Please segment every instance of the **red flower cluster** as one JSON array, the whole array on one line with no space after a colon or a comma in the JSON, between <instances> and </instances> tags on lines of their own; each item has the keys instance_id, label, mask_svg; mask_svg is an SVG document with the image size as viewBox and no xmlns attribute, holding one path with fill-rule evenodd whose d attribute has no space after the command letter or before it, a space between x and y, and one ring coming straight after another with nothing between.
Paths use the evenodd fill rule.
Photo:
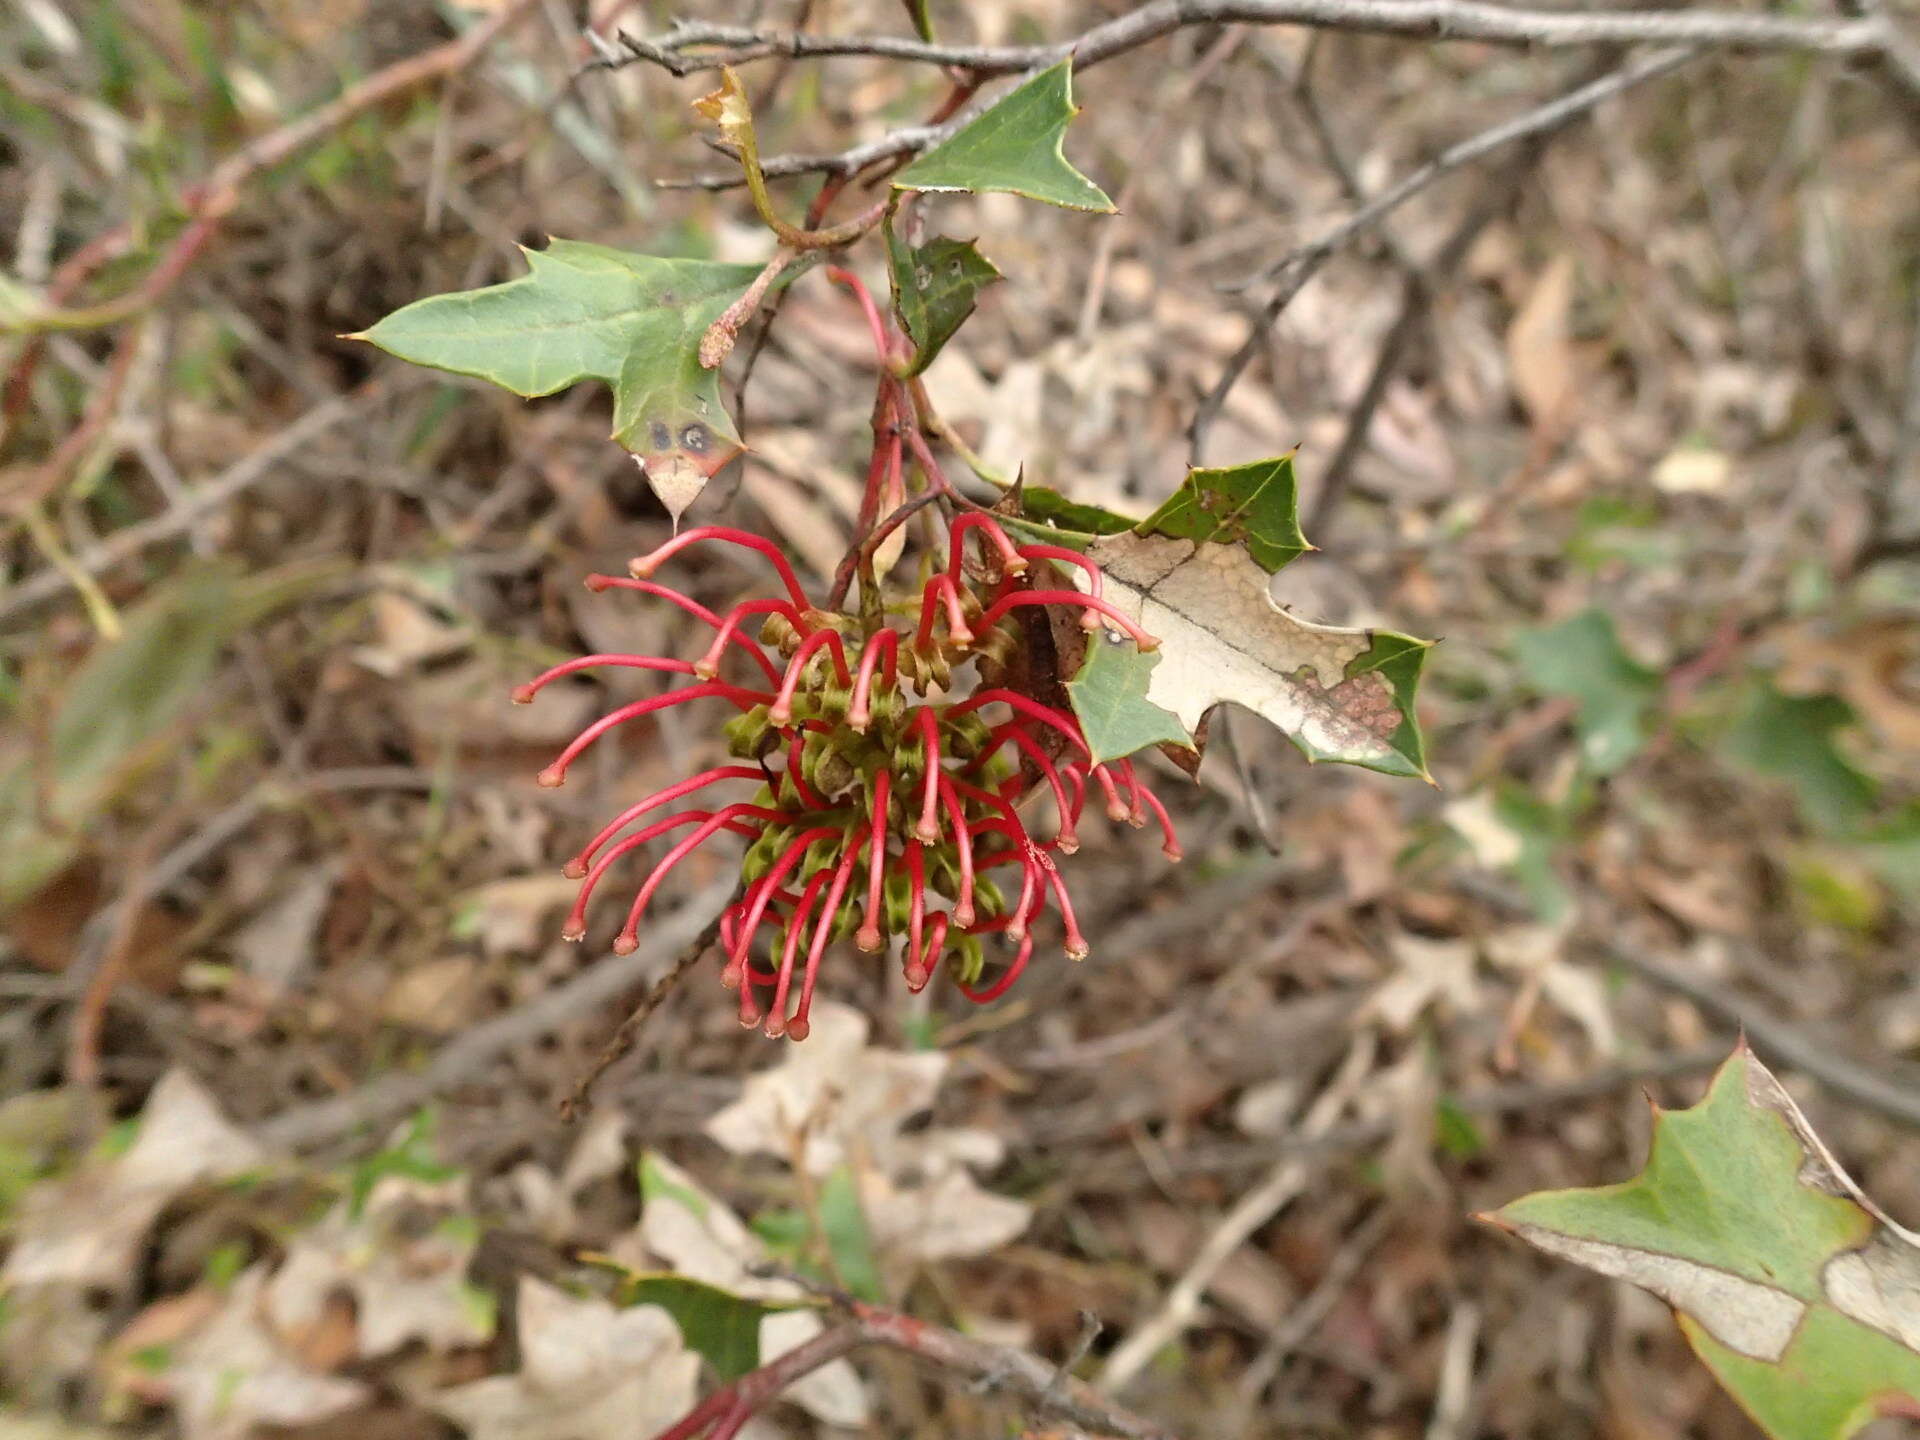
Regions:
<instances>
[{"instance_id":1,"label":"red flower cluster","mask_svg":"<svg viewBox=\"0 0 1920 1440\"><path fill-rule=\"evenodd\" d=\"M1150 810L1163 828L1167 856L1181 858L1166 810L1127 760L1096 765L1072 714L987 680L963 699L913 701L951 686L955 666L977 657L988 674L1020 640L1009 616L1020 606L1072 606L1089 630L1111 625L1145 648L1156 643L1100 595L1100 572L1085 556L1057 546L1016 544L990 515L972 511L953 522L947 567L925 580L912 632L813 607L777 546L748 532L722 527L693 528L630 564L631 578L591 576L590 590L627 589L666 599L715 629L713 642L698 661L620 654L590 655L558 665L512 694L522 704L553 680L601 665L688 674L698 682L615 710L588 726L538 778L543 786L561 785L572 762L601 736L629 720L696 699L723 699L739 712L726 726L730 752L740 760L681 780L629 806L565 867L582 885L563 934L584 939L589 898L611 868L630 852L688 826L641 883L613 945L620 954L634 950L649 903L673 867L723 829L751 839L741 868L747 888L722 917L723 983L738 990L741 1023L804 1040L821 958L828 944L847 935L869 953L904 935L903 974L912 989L922 989L946 960L964 994L981 1004L1001 996L1026 968L1033 945L1031 927L1051 897L1064 923L1066 954L1077 960L1089 953L1054 858L1078 849L1076 830L1091 784L1100 786L1108 816L1140 826ZM722 617L650 577L667 558L705 539L726 541L766 555L783 580L785 596L745 601ZM722 781L760 782L749 800L678 812L622 836L622 830L661 808ZM1031 835L1017 808L1035 776L1051 794L1059 823L1044 842ZM1034 587L1028 572L1037 561L1074 566L1086 572L1088 589ZM739 685L718 680L724 659L737 650L765 684ZM980 938L991 934L1017 947L992 977ZM989 873L1004 867L1018 878L1004 890ZM762 929L772 936L764 962L753 954ZM968 568L968 537L980 541L980 559ZM744 629L756 617L762 621L757 642Z\"/></svg>"}]
</instances>

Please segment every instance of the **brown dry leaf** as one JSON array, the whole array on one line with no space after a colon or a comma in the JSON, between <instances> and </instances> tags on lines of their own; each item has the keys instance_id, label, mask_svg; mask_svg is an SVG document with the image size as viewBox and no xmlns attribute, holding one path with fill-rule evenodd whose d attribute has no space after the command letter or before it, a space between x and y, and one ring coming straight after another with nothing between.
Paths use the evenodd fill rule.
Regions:
<instances>
[{"instance_id":1,"label":"brown dry leaf","mask_svg":"<svg viewBox=\"0 0 1920 1440\"><path fill-rule=\"evenodd\" d=\"M1513 388L1538 432L1562 425L1578 390L1579 376L1569 323L1575 291L1576 267L1573 255L1564 252L1556 256L1534 282L1508 330L1506 344Z\"/></svg>"},{"instance_id":2,"label":"brown dry leaf","mask_svg":"<svg viewBox=\"0 0 1920 1440\"><path fill-rule=\"evenodd\" d=\"M469 956L448 956L407 968L393 981L380 1001L380 1017L388 1022L432 1034L451 1034L469 1024L477 997L478 964Z\"/></svg>"},{"instance_id":3,"label":"brown dry leaf","mask_svg":"<svg viewBox=\"0 0 1920 1440\"><path fill-rule=\"evenodd\" d=\"M693 1407L700 1364L699 1356L683 1347L678 1330L665 1311L650 1305L621 1310L598 1298L578 1299L531 1276L523 1276L518 1290L517 1322L521 1367L515 1374L492 1376L439 1392L428 1400L432 1408L464 1428L470 1440L630 1440L662 1430Z\"/></svg>"},{"instance_id":4,"label":"brown dry leaf","mask_svg":"<svg viewBox=\"0 0 1920 1440\"><path fill-rule=\"evenodd\" d=\"M1835 635L1824 635L1812 624L1795 628L1781 639L1784 662L1779 677L1782 687L1801 693L1834 688L1856 710L1882 744L1912 756L1920 756L1920 637L1920 625L1910 616L1888 615L1868 619Z\"/></svg>"},{"instance_id":5,"label":"brown dry leaf","mask_svg":"<svg viewBox=\"0 0 1920 1440\"><path fill-rule=\"evenodd\" d=\"M256 1142L226 1120L210 1095L187 1071L173 1070L156 1085L141 1116L137 1138L123 1154L90 1159L69 1177L37 1185L25 1195L13 1224L14 1245L0 1274L0 1286L15 1290L46 1285L119 1291L136 1278L136 1259L152 1223L172 1198L200 1182L230 1177L259 1165L266 1155Z\"/></svg>"}]
</instances>

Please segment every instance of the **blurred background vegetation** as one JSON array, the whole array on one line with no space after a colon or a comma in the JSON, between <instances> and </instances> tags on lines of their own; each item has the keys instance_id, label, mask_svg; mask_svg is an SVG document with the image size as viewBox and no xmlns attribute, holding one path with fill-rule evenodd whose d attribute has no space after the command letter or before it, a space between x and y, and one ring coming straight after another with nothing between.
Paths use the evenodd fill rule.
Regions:
<instances>
[{"instance_id":1,"label":"blurred background vegetation","mask_svg":"<svg viewBox=\"0 0 1920 1440\"><path fill-rule=\"evenodd\" d=\"M657 253L759 260L769 247L738 193L660 184L723 170L687 107L709 84L642 66L585 75L581 23L656 32L678 13L660 5L535 3L487 47L241 173L219 224L151 291L222 165L368 80L500 21L500 6L354 0L17 0L0 20L0 360L8 371L0 462L0 1301L0 1435L630 1435L641 1408L594 1428L541 1411L537 1324L591 1347L636 1313L578 1299L583 1251L724 1279L662 1225L676 1193L732 1207L764 1248L921 1314L1058 1357L1099 1316L1089 1373L1156 1307L1224 1213L1282 1162L1301 1166L1297 1192L1242 1244L1127 1400L1192 1435L1744 1436L1656 1303L1518 1251L1464 1217L1528 1189L1624 1175L1646 1143L1640 1088L1685 1101L1740 1025L1782 1062L1826 1136L1895 1216L1920 1216L1920 568L1920 149L1910 117L1843 63L1799 55L1706 57L1611 102L1543 148L1503 153L1432 188L1342 254L1286 312L1209 435L1209 464L1298 449L1313 555L1278 581L1296 614L1438 635L1424 705L1437 789L1308 767L1265 727L1240 724L1178 803L1188 863L1098 829L1075 864L1089 962L1040 961L1005 1002L981 1011L836 955L823 986L848 1005L833 1063L886 1096L865 1110L799 1079L832 1154L786 1153L743 1078L783 1058L740 1030L705 970L655 1014L584 1136L554 1112L663 953L585 993L603 954L558 943L563 860L614 795L640 794L720 754L702 722L668 711L595 752L592 783L540 792L531 776L603 700L593 688L510 708L510 685L581 649L693 654L678 615L579 587L669 533L593 387L534 403L394 363L342 337L419 295L508 279L553 234ZM941 207L1009 275L929 375L936 402L989 461L1140 514L1179 482L1193 410L1256 323L1253 302L1227 290L1444 147L1590 77L1592 58L1282 30L1194 28L1087 74L1069 149L1124 213L1105 220L986 195ZM740 405L751 454L699 506L777 536L816 579L830 572L860 489L872 359L853 303L812 275L790 292ZM832 152L922 116L944 90L937 71L850 58L751 69L764 151ZM874 1434L1005 1434L1012 1410L883 1359L756 1433L857 1421ZM934 0L942 26L990 43L1060 40L1113 12L1098 0ZM768 0L755 24L904 34L894 3ZM596 1393L674 1395L693 1372L653 1334ZM722 607L754 577L708 554L689 588ZM27 323L49 294L70 308L144 302L41 335ZM1432 258L1476 211L1485 222L1450 270ZM726 874L717 859L677 882L690 902ZM104 262L70 295L60 277L92 245Z\"/></svg>"}]
</instances>

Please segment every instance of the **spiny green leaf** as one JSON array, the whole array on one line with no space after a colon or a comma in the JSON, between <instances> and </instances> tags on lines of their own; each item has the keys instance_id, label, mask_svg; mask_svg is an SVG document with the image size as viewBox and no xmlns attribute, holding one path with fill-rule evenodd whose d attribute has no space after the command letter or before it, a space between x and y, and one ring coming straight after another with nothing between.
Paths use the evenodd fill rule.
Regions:
<instances>
[{"instance_id":1,"label":"spiny green leaf","mask_svg":"<svg viewBox=\"0 0 1920 1440\"><path fill-rule=\"evenodd\" d=\"M1079 674L1066 685L1095 764L1120 759L1157 744L1166 743L1191 750L1195 744L1176 716L1148 699L1152 672L1162 659L1157 652L1143 652L1125 637L1096 635L1089 643L1087 658Z\"/></svg>"},{"instance_id":2,"label":"spiny green leaf","mask_svg":"<svg viewBox=\"0 0 1920 1440\"><path fill-rule=\"evenodd\" d=\"M1660 695L1659 674L1635 661L1622 647L1610 617L1598 609L1588 609L1555 626L1523 632L1515 639L1513 649L1528 679L1540 691L1573 699L1579 704L1577 723L1584 760L1595 774L1611 774L1636 755L1645 739L1645 716Z\"/></svg>"},{"instance_id":3,"label":"spiny green leaf","mask_svg":"<svg viewBox=\"0 0 1920 1440\"><path fill-rule=\"evenodd\" d=\"M1800 696L1783 694L1763 680L1755 683L1725 742L1733 757L1750 767L1791 783L1812 825L1829 833L1844 833L1867 822L1878 796L1874 783L1844 756L1835 743L1835 735L1855 722L1852 709L1838 696L1827 694Z\"/></svg>"},{"instance_id":4,"label":"spiny green leaf","mask_svg":"<svg viewBox=\"0 0 1920 1440\"><path fill-rule=\"evenodd\" d=\"M1920 1402L1920 1240L1891 1222L1842 1171L1776 1078L1742 1046L1718 1073L1705 1099L1690 1110L1657 1113L1651 1153L1642 1174L1615 1186L1530 1195L1485 1218L1555 1255L1648 1288L1674 1307L1688 1341L1734 1398L1776 1440L1845 1440L1882 1413L1914 1414Z\"/></svg>"},{"instance_id":5,"label":"spiny green leaf","mask_svg":"<svg viewBox=\"0 0 1920 1440\"><path fill-rule=\"evenodd\" d=\"M710 1362L722 1381L729 1383L760 1365L760 1325L765 1316L778 1311L804 1308L800 1303L777 1303L748 1298L705 1282L670 1273L630 1273L622 1279L618 1299L623 1306L656 1305L669 1312L688 1347Z\"/></svg>"},{"instance_id":6,"label":"spiny green leaf","mask_svg":"<svg viewBox=\"0 0 1920 1440\"><path fill-rule=\"evenodd\" d=\"M1176 492L1136 528L1141 532L1222 545L1243 544L1262 569L1272 574L1300 555L1313 549L1300 530L1297 509L1297 484L1291 453L1232 467L1192 469Z\"/></svg>"},{"instance_id":7,"label":"spiny green leaf","mask_svg":"<svg viewBox=\"0 0 1920 1440\"><path fill-rule=\"evenodd\" d=\"M543 396L590 378L609 383L615 394L613 439L640 458L663 501L677 516L708 478L744 448L721 401L718 371L701 365L698 351L705 332L757 277L760 267L639 255L585 242L554 239L544 251L526 250L529 274L483 289L427 297L398 310L356 336L413 363L490 381L522 396Z\"/></svg>"},{"instance_id":8,"label":"spiny green leaf","mask_svg":"<svg viewBox=\"0 0 1920 1440\"><path fill-rule=\"evenodd\" d=\"M1105 213L1116 209L1105 193L1067 161L1063 152L1065 129L1076 112L1071 95L1071 60L1064 60L1025 82L951 137L922 156L894 177L894 189L916 191L1009 192L1066 208Z\"/></svg>"},{"instance_id":9,"label":"spiny green leaf","mask_svg":"<svg viewBox=\"0 0 1920 1440\"><path fill-rule=\"evenodd\" d=\"M937 237L920 246L909 246L888 221L885 231L894 306L916 350L909 374L921 374L974 309L979 291L1003 278L997 268L978 251L975 242Z\"/></svg>"}]
</instances>

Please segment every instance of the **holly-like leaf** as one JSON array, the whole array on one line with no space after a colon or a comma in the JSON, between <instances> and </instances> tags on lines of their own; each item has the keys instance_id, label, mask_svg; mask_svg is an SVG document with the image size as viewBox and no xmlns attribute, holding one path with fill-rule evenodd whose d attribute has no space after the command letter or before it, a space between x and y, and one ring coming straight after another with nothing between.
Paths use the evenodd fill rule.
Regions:
<instances>
[{"instance_id":1,"label":"holly-like leaf","mask_svg":"<svg viewBox=\"0 0 1920 1440\"><path fill-rule=\"evenodd\" d=\"M885 229L894 306L916 350L909 374L923 373L958 328L972 313L979 291L1003 278L997 268L978 251L975 242L937 237L920 246L909 246L888 222Z\"/></svg>"},{"instance_id":2,"label":"holly-like leaf","mask_svg":"<svg viewBox=\"0 0 1920 1440\"><path fill-rule=\"evenodd\" d=\"M624 1306L657 1305L669 1313L688 1348L697 1352L713 1366L723 1382L730 1382L760 1366L760 1325L767 1315L804 1306L801 1302L781 1304L752 1298L686 1276L663 1273L628 1273L619 1286L619 1300Z\"/></svg>"},{"instance_id":3,"label":"holly-like leaf","mask_svg":"<svg viewBox=\"0 0 1920 1440\"><path fill-rule=\"evenodd\" d=\"M1008 192L1066 208L1112 214L1116 207L1102 190L1067 161L1062 149L1066 126L1077 112L1071 97L1071 60L1064 60L1025 82L959 131L901 171L893 180L895 190L944 192Z\"/></svg>"},{"instance_id":4,"label":"holly-like leaf","mask_svg":"<svg viewBox=\"0 0 1920 1440\"><path fill-rule=\"evenodd\" d=\"M1839 696L1824 693L1804 696L1784 694L1764 681L1756 682L1725 741L1728 749L1739 762L1791 783L1811 824L1830 833L1848 833L1870 820L1877 798L1877 786L1838 749L1836 735L1856 722L1852 708Z\"/></svg>"},{"instance_id":5,"label":"holly-like leaf","mask_svg":"<svg viewBox=\"0 0 1920 1440\"><path fill-rule=\"evenodd\" d=\"M1672 1305L1688 1342L1742 1407L1774 1440L1844 1440L1881 1415L1920 1416L1920 1238L1891 1222L1844 1173L1776 1078L1743 1046L1722 1067L1702 1103L1682 1112L1657 1112L1649 1162L1637 1178L1609 1187L1536 1193L1484 1218L1550 1253L1649 1289Z\"/></svg>"},{"instance_id":6,"label":"holly-like leaf","mask_svg":"<svg viewBox=\"0 0 1920 1440\"><path fill-rule=\"evenodd\" d=\"M1142 651L1124 636L1102 635L1091 640L1081 672L1066 685L1095 764L1120 759L1157 744L1169 744L1192 750L1195 743L1177 717L1148 698L1153 671L1162 660L1158 652Z\"/></svg>"},{"instance_id":7,"label":"holly-like leaf","mask_svg":"<svg viewBox=\"0 0 1920 1440\"><path fill-rule=\"evenodd\" d=\"M1270 575L1312 548L1300 530L1297 509L1297 486L1291 453L1233 467L1192 470L1176 492L1136 528L1141 532L1219 546L1243 546L1262 571Z\"/></svg>"},{"instance_id":8,"label":"holly-like leaf","mask_svg":"<svg viewBox=\"0 0 1920 1440\"><path fill-rule=\"evenodd\" d=\"M1545 693L1568 697L1579 703L1577 726L1585 762L1596 775L1615 772L1637 753L1645 739L1645 716L1660 694L1659 674L1633 659L1621 645L1611 618L1599 609L1588 609L1555 626L1524 632L1514 640L1514 651L1532 685Z\"/></svg>"},{"instance_id":9,"label":"holly-like leaf","mask_svg":"<svg viewBox=\"0 0 1920 1440\"><path fill-rule=\"evenodd\" d=\"M1023 515L1003 516L1001 522L1033 538L1081 550L1101 535L1117 534L1134 529L1139 522L1098 506L1075 501L1044 487L1023 485L1019 493Z\"/></svg>"},{"instance_id":10,"label":"holly-like leaf","mask_svg":"<svg viewBox=\"0 0 1920 1440\"><path fill-rule=\"evenodd\" d=\"M1429 643L1393 632L1320 625L1297 619L1270 598L1270 574L1311 548L1300 532L1291 455L1225 468L1192 470L1174 495L1142 523L1118 534L1067 536L1055 529L1045 533L1085 552L1103 571L1103 597L1161 642L1157 664L1147 668L1145 689L1121 709L1094 718L1109 734L1154 728L1170 713L1183 733L1180 743L1197 753L1204 747L1206 717L1216 705L1231 700L1276 724L1310 760L1356 764L1388 773L1427 778L1423 744L1413 713L1414 694ZM1081 695L1113 697L1113 686L1100 691L1072 690L1077 716L1088 726ZM1078 586L1091 584L1082 571L1062 567ZM1091 647L1079 678L1097 661L1098 647Z\"/></svg>"},{"instance_id":11,"label":"holly-like leaf","mask_svg":"<svg viewBox=\"0 0 1920 1440\"><path fill-rule=\"evenodd\" d=\"M483 289L432 296L407 305L355 336L416 364L490 381L526 398L551 394L583 380L599 379L614 388L613 439L637 456L657 494L676 520L710 477L744 448L721 400L718 370L701 365L698 348L707 330L759 275L761 267L641 255L583 242L554 239L544 251L526 250L529 274Z\"/></svg>"}]
</instances>

